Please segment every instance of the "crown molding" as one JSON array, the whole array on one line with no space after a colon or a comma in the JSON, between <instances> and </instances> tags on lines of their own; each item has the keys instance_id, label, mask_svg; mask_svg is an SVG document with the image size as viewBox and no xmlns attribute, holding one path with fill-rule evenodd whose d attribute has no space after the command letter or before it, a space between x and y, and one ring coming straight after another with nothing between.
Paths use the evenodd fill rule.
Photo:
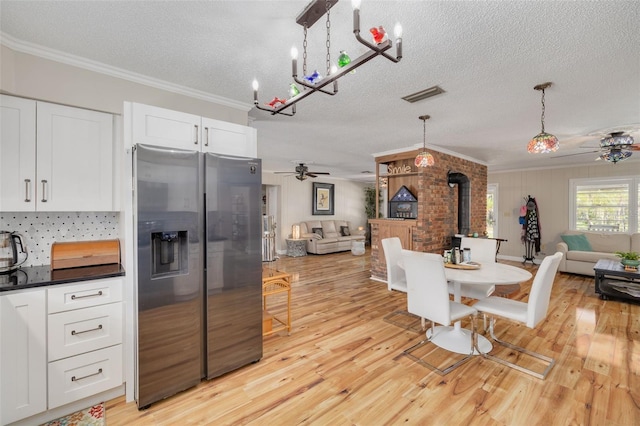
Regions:
<instances>
[{"instance_id":1,"label":"crown molding","mask_svg":"<svg viewBox=\"0 0 640 426\"><path fill-rule=\"evenodd\" d=\"M488 164L485 162L469 156L465 155L434 145L426 144L427 150L431 150L435 151L455 157L465 160L477 163L488 167ZM389 155L407 152L412 151L423 148L423 144L421 143L408 147L395 149L382 152L373 153L371 154L374 158Z\"/></svg>"},{"instance_id":2,"label":"crown molding","mask_svg":"<svg viewBox=\"0 0 640 426\"><path fill-rule=\"evenodd\" d=\"M115 67L85 58L17 39L5 33L0 31L0 43L15 51L28 54L61 63L140 84L178 94L247 112L253 108L253 104L233 100L202 91L190 88Z\"/></svg>"}]
</instances>

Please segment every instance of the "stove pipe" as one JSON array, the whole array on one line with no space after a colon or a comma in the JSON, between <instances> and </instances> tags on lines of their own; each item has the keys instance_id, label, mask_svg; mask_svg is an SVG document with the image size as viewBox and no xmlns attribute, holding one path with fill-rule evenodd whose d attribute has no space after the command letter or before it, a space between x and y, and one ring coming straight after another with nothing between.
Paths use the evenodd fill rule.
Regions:
<instances>
[{"instance_id":1,"label":"stove pipe","mask_svg":"<svg viewBox=\"0 0 640 426\"><path fill-rule=\"evenodd\" d=\"M461 173L448 171L448 185L453 188L454 184L459 184L458 193L458 233L466 236L470 231L470 182L468 177Z\"/></svg>"}]
</instances>

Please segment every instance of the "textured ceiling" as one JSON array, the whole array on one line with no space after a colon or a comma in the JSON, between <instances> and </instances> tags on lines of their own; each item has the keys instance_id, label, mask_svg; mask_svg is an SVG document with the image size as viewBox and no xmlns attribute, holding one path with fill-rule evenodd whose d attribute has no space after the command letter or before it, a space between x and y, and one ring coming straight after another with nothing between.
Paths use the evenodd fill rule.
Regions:
<instances>
[{"instance_id":1,"label":"textured ceiling","mask_svg":"<svg viewBox=\"0 0 640 426\"><path fill-rule=\"evenodd\" d=\"M361 6L361 27L366 38L369 27L383 25L390 31L396 22L403 23L403 60L397 64L379 57L339 80L340 92L335 96L315 94L300 102L295 117L273 116L255 109L249 112L259 136L259 152L266 170L294 170L293 162L313 162L312 170L332 172L332 176L371 180L363 171L376 169L372 154L422 145L423 127L417 116L428 114L432 117L427 123L427 145L449 152L454 152L485 162L491 171L560 166L579 163L592 164L597 155L584 148L596 146L599 133L616 128L631 130L640 144L640 1L366 1ZM276 96L286 97L291 74L290 48L295 45L302 52L303 30L294 21L308 1L0 1L0 29L5 37L53 49L132 72L241 102L252 104L251 80L258 78L262 104ZM347 50L353 59L366 51L352 36L352 11L350 1L340 0L331 10L331 55L335 62L340 50ZM540 131L540 93L532 89L536 84L548 81L554 82L546 92L546 130L560 138L561 148L556 154L535 155L526 153L526 142ZM325 72L325 24L323 19L308 30L308 69ZM402 101L401 97L434 85L440 85L447 93L412 104ZM639 151L628 161L640 161ZM573 153L582 155L552 158Z\"/></svg>"}]
</instances>

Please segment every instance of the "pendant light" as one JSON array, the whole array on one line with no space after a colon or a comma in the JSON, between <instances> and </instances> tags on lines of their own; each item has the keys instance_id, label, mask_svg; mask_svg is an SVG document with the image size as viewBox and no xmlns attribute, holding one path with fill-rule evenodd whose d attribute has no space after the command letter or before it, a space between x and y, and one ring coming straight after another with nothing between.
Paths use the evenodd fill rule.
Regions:
<instances>
[{"instance_id":1,"label":"pendant light","mask_svg":"<svg viewBox=\"0 0 640 426\"><path fill-rule=\"evenodd\" d=\"M548 153L557 151L559 147L558 139L554 135L546 133L544 128L545 106L545 89L551 86L552 82L547 82L535 86L534 89L537 90L542 91L542 97L541 132L532 139L528 144L527 149L529 153Z\"/></svg>"},{"instance_id":2,"label":"pendant light","mask_svg":"<svg viewBox=\"0 0 640 426\"><path fill-rule=\"evenodd\" d=\"M434 156L426 150L426 121L431 117L428 115L422 115L424 116L419 116L419 120L423 120L423 147L422 149L415 158L415 163L416 167L421 168L429 167L435 164Z\"/></svg>"}]
</instances>

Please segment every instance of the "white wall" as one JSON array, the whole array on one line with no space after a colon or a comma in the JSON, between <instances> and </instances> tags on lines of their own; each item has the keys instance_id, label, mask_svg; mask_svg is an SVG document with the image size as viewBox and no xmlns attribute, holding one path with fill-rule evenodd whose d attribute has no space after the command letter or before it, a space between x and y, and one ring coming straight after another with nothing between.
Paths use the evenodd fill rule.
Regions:
<instances>
[{"instance_id":1,"label":"white wall","mask_svg":"<svg viewBox=\"0 0 640 426\"><path fill-rule=\"evenodd\" d=\"M293 176L283 176L270 173L263 173L262 183L266 185L273 185L279 187L280 211L280 216L275 218L277 226L276 247L279 253L283 253L286 247L285 239L291 234L292 225L301 221L317 219L337 219L350 221L353 227L366 226L367 222L364 206L365 196L364 191L365 185L364 183L324 177L299 181ZM312 216L312 182L334 183L334 216ZM260 143L257 149L260 155Z\"/></svg>"},{"instance_id":2,"label":"white wall","mask_svg":"<svg viewBox=\"0 0 640 426\"><path fill-rule=\"evenodd\" d=\"M529 195L536 198L539 211L539 219L541 231L541 253L552 254L556 252L556 245L560 240L559 234L568 229L569 223L569 179L620 176L639 176L640 166L638 162L623 162L615 164L599 162L593 165L577 167L568 167L538 170L488 173L488 184L498 184L499 212L499 229L495 236L501 238L506 238L508 242L503 242L500 249L500 256L504 256L522 259L525 252L525 248L520 239L522 226L518 223L519 209L523 202L523 198ZM542 259L543 255L536 256L536 264Z\"/></svg>"}]
</instances>

